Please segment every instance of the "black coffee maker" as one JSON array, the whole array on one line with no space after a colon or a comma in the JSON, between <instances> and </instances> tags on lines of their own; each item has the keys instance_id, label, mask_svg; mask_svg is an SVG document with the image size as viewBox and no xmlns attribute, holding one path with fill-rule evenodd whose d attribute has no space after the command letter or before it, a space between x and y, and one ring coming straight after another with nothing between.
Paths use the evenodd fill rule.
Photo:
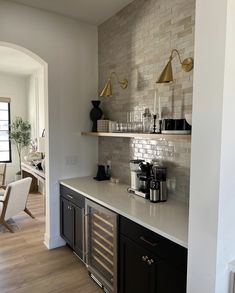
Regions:
<instances>
[{"instance_id":1,"label":"black coffee maker","mask_svg":"<svg viewBox=\"0 0 235 293\"><path fill-rule=\"evenodd\" d=\"M152 164L151 164L147 162L142 162L139 164L141 171L142 172L138 175L140 183L139 191L143 193L145 198L149 199L150 193L150 182L152 178L151 173L152 168Z\"/></svg>"}]
</instances>

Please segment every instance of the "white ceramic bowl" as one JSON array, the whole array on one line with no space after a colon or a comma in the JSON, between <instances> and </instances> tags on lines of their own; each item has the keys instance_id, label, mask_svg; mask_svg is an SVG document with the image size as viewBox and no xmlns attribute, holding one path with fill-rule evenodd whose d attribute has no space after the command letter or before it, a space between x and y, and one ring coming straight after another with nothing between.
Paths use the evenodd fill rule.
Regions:
<instances>
[{"instance_id":1,"label":"white ceramic bowl","mask_svg":"<svg viewBox=\"0 0 235 293\"><path fill-rule=\"evenodd\" d=\"M186 115L185 113L185 118L188 124L191 125L192 125L192 114L187 113Z\"/></svg>"}]
</instances>

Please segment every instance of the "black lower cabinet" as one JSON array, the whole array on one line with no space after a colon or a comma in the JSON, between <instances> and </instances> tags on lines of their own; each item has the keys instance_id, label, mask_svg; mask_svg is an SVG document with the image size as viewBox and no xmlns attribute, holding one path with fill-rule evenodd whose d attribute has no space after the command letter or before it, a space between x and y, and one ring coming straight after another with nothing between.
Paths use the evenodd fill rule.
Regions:
<instances>
[{"instance_id":1,"label":"black lower cabinet","mask_svg":"<svg viewBox=\"0 0 235 293\"><path fill-rule=\"evenodd\" d=\"M120 270L119 268L120 276L120 286L119 291L122 293L128 293L132 292L139 293L156 293L156 288L155 276L157 276L158 260L151 255L144 249L122 235L120 238Z\"/></svg>"},{"instance_id":2,"label":"black lower cabinet","mask_svg":"<svg viewBox=\"0 0 235 293\"><path fill-rule=\"evenodd\" d=\"M119 249L119 293L186 293L187 249L186 249L163 237L121 216L120 226Z\"/></svg>"},{"instance_id":3,"label":"black lower cabinet","mask_svg":"<svg viewBox=\"0 0 235 293\"><path fill-rule=\"evenodd\" d=\"M60 209L60 230L61 236L66 242L81 259L84 260L84 246L83 248L84 242L84 215L85 201L84 197L77 193L61 185Z\"/></svg>"},{"instance_id":4,"label":"black lower cabinet","mask_svg":"<svg viewBox=\"0 0 235 293\"><path fill-rule=\"evenodd\" d=\"M187 249L164 237L122 216L118 216L119 223L118 240L118 274L118 293L186 293L187 263ZM85 199L82 195L66 187L61 185L60 190L60 204L61 214L60 216L61 236L80 258L84 261L84 221ZM110 239L106 239L101 231L98 235L99 242L93 239L95 244L94 257L100 260L99 265L109 270L110 262L110 258L112 259L113 254L110 255L111 248L107 249L106 246L110 244ZM97 220L105 222L100 215L98 213ZM96 229L104 229L101 224L96 225ZM97 252L100 257L96 257ZM112 243L112 249L115 249ZM101 253L101 247L103 252Z\"/></svg>"}]
</instances>

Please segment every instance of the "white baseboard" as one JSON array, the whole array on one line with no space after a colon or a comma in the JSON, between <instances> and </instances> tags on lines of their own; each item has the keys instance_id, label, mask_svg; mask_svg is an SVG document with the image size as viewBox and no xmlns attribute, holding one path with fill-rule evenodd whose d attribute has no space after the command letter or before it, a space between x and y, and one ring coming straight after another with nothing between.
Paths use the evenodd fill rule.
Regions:
<instances>
[{"instance_id":1,"label":"white baseboard","mask_svg":"<svg viewBox=\"0 0 235 293\"><path fill-rule=\"evenodd\" d=\"M66 245L66 242L59 236L50 237L49 235L45 234L44 235L44 245L50 250L56 248L61 247Z\"/></svg>"}]
</instances>

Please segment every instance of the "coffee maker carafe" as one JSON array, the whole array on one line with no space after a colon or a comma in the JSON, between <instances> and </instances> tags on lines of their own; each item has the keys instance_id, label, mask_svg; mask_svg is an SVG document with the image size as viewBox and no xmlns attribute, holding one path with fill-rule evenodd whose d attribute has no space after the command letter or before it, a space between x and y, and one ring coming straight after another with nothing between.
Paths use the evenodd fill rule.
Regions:
<instances>
[{"instance_id":1,"label":"coffee maker carafe","mask_svg":"<svg viewBox=\"0 0 235 293\"><path fill-rule=\"evenodd\" d=\"M141 162L143 163L140 163L141 174L138 175L140 182L140 186L139 191L143 193L145 195L144 197L148 199L149 198L150 190L151 173L152 165L150 163L146 162Z\"/></svg>"},{"instance_id":2,"label":"coffee maker carafe","mask_svg":"<svg viewBox=\"0 0 235 293\"><path fill-rule=\"evenodd\" d=\"M152 168L153 178L150 183L150 201L155 202L162 202L167 201L167 187L166 180L167 172L167 168L160 165L154 164Z\"/></svg>"}]
</instances>

